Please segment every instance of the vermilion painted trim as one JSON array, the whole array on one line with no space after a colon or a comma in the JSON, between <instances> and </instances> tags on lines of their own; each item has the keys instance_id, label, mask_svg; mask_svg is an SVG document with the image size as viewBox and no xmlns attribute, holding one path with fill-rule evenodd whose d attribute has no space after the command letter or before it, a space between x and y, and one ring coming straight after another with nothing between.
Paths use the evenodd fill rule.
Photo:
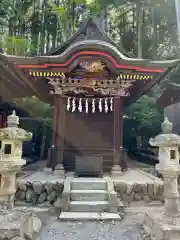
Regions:
<instances>
[{"instance_id":1,"label":"vermilion painted trim","mask_svg":"<svg viewBox=\"0 0 180 240\"><path fill-rule=\"evenodd\" d=\"M64 63L52 64L48 64L38 65L17 65L18 68L22 68L39 69L45 69L49 67L65 67L69 65L75 58L81 55L96 55L103 56L110 60L115 67L119 69L133 69L137 71L150 72L159 72L163 73L164 72L164 68L156 69L142 68L138 66L122 65L117 62L113 57L108 54L104 52L94 51L81 51L76 53L68 60Z\"/></svg>"}]
</instances>

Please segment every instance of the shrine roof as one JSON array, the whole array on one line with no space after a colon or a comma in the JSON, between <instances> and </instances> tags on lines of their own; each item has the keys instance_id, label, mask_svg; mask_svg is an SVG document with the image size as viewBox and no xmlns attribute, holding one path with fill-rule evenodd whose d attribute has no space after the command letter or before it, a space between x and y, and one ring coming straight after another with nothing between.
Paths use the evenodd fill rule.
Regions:
<instances>
[{"instance_id":1,"label":"shrine roof","mask_svg":"<svg viewBox=\"0 0 180 240\"><path fill-rule=\"evenodd\" d=\"M159 61L151 61L147 59L142 59L136 58L131 55L125 51L123 47L115 43L99 26L96 21L90 18L83 24L82 24L77 32L58 48L52 50L44 55L31 57L6 55L9 61L11 61L17 64L37 64L42 63L48 59L48 63L53 63L54 61L59 62L64 62L65 57L66 58L75 52L83 50L90 50L88 49L94 50L105 51L117 59L120 59L124 64L144 66L149 67L156 68L156 66L164 68L168 68L174 65L177 60Z\"/></svg>"},{"instance_id":2,"label":"shrine roof","mask_svg":"<svg viewBox=\"0 0 180 240\"><path fill-rule=\"evenodd\" d=\"M163 92L160 97L157 101L158 102L156 102L159 107L164 108L170 105L174 104L178 102L180 102L180 84L176 83L170 83Z\"/></svg>"},{"instance_id":3,"label":"shrine roof","mask_svg":"<svg viewBox=\"0 0 180 240\"><path fill-rule=\"evenodd\" d=\"M131 58L119 51L117 48L110 44L104 41L98 40L82 40L84 41L77 42L71 45L63 52L58 55L47 55L31 57L20 56L8 55L0 54L0 59L5 59L8 61L17 65L25 66L25 67L19 67L22 68L26 68L26 66L27 65L32 65L32 68L34 68L33 65L40 65L46 63L48 58L48 64L51 64L51 67L56 65L56 63L66 63L67 58L71 56L71 54L75 52L82 51L82 55L90 54L94 55L98 55L99 51L101 53L104 49L116 59L120 59L122 63L127 64L129 64L129 66L137 66L136 70L140 69L141 71L141 67L148 68L154 68L154 69L158 68L167 68L174 67L177 62L178 64L179 60L154 61L149 61L151 60L145 59ZM94 52L94 51L98 49L98 52ZM89 48L90 49L92 50L88 52Z\"/></svg>"},{"instance_id":4,"label":"shrine roof","mask_svg":"<svg viewBox=\"0 0 180 240\"><path fill-rule=\"evenodd\" d=\"M79 66L80 62L90 59L94 61L102 60L106 65L112 74L116 74L116 77L122 72L128 75L132 74L140 76L144 74L149 75L149 81L138 81L131 87L130 92L131 92L130 96L126 98L125 103L126 105L131 103L136 100L147 91L155 84L167 75L170 70L175 67L179 60L157 61L152 61L145 59L139 59L131 57L123 48L115 43L102 31L94 20L88 19L86 23L81 26L78 32L62 45L58 48L49 52L46 55L30 57L6 55L7 54L0 53L0 96L10 100L13 98L19 97L36 96L43 101L52 103L52 97L49 93L51 89L46 77L41 78L37 77L33 77L28 74L30 70L38 71L39 69L46 70L50 69L51 70L61 72L70 73Z\"/></svg>"}]
</instances>

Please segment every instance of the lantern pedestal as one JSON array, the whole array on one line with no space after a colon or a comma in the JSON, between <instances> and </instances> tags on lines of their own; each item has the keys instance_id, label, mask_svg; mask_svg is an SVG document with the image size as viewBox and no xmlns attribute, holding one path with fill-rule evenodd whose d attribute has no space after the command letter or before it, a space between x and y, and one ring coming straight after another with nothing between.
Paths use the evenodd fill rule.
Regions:
<instances>
[{"instance_id":1,"label":"lantern pedestal","mask_svg":"<svg viewBox=\"0 0 180 240\"><path fill-rule=\"evenodd\" d=\"M143 226L145 231L150 235L152 239L157 240L176 240L180 239L180 217L169 217L169 218L161 212L161 210L158 212L153 212L153 211L146 213Z\"/></svg>"},{"instance_id":2,"label":"lantern pedestal","mask_svg":"<svg viewBox=\"0 0 180 240\"><path fill-rule=\"evenodd\" d=\"M29 239L31 239L38 240L38 236L42 228L42 222L38 216L31 210L25 209L27 208L14 209L10 211L4 208L0 208L0 233L1 239L12 239L16 238L21 237L22 240Z\"/></svg>"},{"instance_id":3,"label":"lantern pedestal","mask_svg":"<svg viewBox=\"0 0 180 240\"><path fill-rule=\"evenodd\" d=\"M20 237L23 239L37 239L36 235L39 233L42 227L42 223L41 221L32 210L27 209L23 208L15 209L14 206L14 198L16 190L16 174L26 162L26 161L22 159L22 145L23 141L31 140L32 134L25 131L25 130L18 127L19 123L19 118L13 110L12 115L8 116L7 123L7 128L0 128L0 140L1 144L0 151L0 210L0 235L2 239L11 239L14 237Z\"/></svg>"},{"instance_id":4,"label":"lantern pedestal","mask_svg":"<svg viewBox=\"0 0 180 240\"><path fill-rule=\"evenodd\" d=\"M112 168L111 173L112 177L118 177L123 175L123 173L120 166L118 165L114 165Z\"/></svg>"},{"instance_id":5,"label":"lantern pedestal","mask_svg":"<svg viewBox=\"0 0 180 240\"><path fill-rule=\"evenodd\" d=\"M172 133L172 127L173 129L172 123L169 122L167 118L162 124L162 134L160 134L153 139L150 139L149 143L153 146L159 147L159 163L155 167L158 172L163 175L164 181L164 206L154 213L152 210L146 213L143 226L146 232L150 235L152 239L157 240L176 240L180 239L180 210L179 199L178 184L177 180L180 173L179 157L179 153L178 148L180 145L180 136Z\"/></svg>"},{"instance_id":6,"label":"lantern pedestal","mask_svg":"<svg viewBox=\"0 0 180 240\"><path fill-rule=\"evenodd\" d=\"M157 212L149 211L151 212L146 213L144 223L144 228L148 234L150 234L153 239L158 240L173 240L180 239L180 216L179 195L178 190L177 179L180 173L180 167L178 166L172 166L165 170L158 169L156 166L156 170L162 174L164 178L164 198L165 202L163 207Z\"/></svg>"}]
</instances>

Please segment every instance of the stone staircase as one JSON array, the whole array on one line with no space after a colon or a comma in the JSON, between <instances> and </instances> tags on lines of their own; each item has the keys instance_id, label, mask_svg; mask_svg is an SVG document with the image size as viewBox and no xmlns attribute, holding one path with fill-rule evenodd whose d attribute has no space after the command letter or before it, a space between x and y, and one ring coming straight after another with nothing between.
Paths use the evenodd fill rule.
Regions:
<instances>
[{"instance_id":1,"label":"stone staircase","mask_svg":"<svg viewBox=\"0 0 180 240\"><path fill-rule=\"evenodd\" d=\"M122 215L117 212L120 210L122 214L123 206L118 200L116 192L114 191L114 187L112 182L110 178L66 178L64 185L64 190L62 196L62 201L61 213L59 219L62 220L120 220Z\"/></svg>"}]
</instances>

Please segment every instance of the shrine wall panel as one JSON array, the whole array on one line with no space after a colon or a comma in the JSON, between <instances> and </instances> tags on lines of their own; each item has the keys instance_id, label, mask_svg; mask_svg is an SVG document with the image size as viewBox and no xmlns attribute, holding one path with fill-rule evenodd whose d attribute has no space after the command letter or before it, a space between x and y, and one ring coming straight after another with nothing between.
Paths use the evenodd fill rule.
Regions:
<instances>
[{"instance_id":1,"label":"shrine wall panel","mask_svg":"<svg viewBox=\"0 0 180 240\"><path fill-rule=\"evenodd\" d=\"M65 132L66 148L72 147L75 148L96 148L94 149L101 148L113 148L113 113L96 113L92 114L80 113L75 113L67 112L66 115L65 128Z\"/></svg>"},{"instance_id":2,"label":"shrine wall panel","mask_svg":"<svg viewBox=\"0 0 180 240\"><path fill-rule=\"evenodd\" d=\"M103 156L105 168L109 168L112 164L113 154L113 112L105 113L88 113L68 112L66 113L65 130L65 148L64 155L65 164L72 169L74 168L75 155L94 155L99 156L97 155Z\"/></svg>"}]
</instances>

